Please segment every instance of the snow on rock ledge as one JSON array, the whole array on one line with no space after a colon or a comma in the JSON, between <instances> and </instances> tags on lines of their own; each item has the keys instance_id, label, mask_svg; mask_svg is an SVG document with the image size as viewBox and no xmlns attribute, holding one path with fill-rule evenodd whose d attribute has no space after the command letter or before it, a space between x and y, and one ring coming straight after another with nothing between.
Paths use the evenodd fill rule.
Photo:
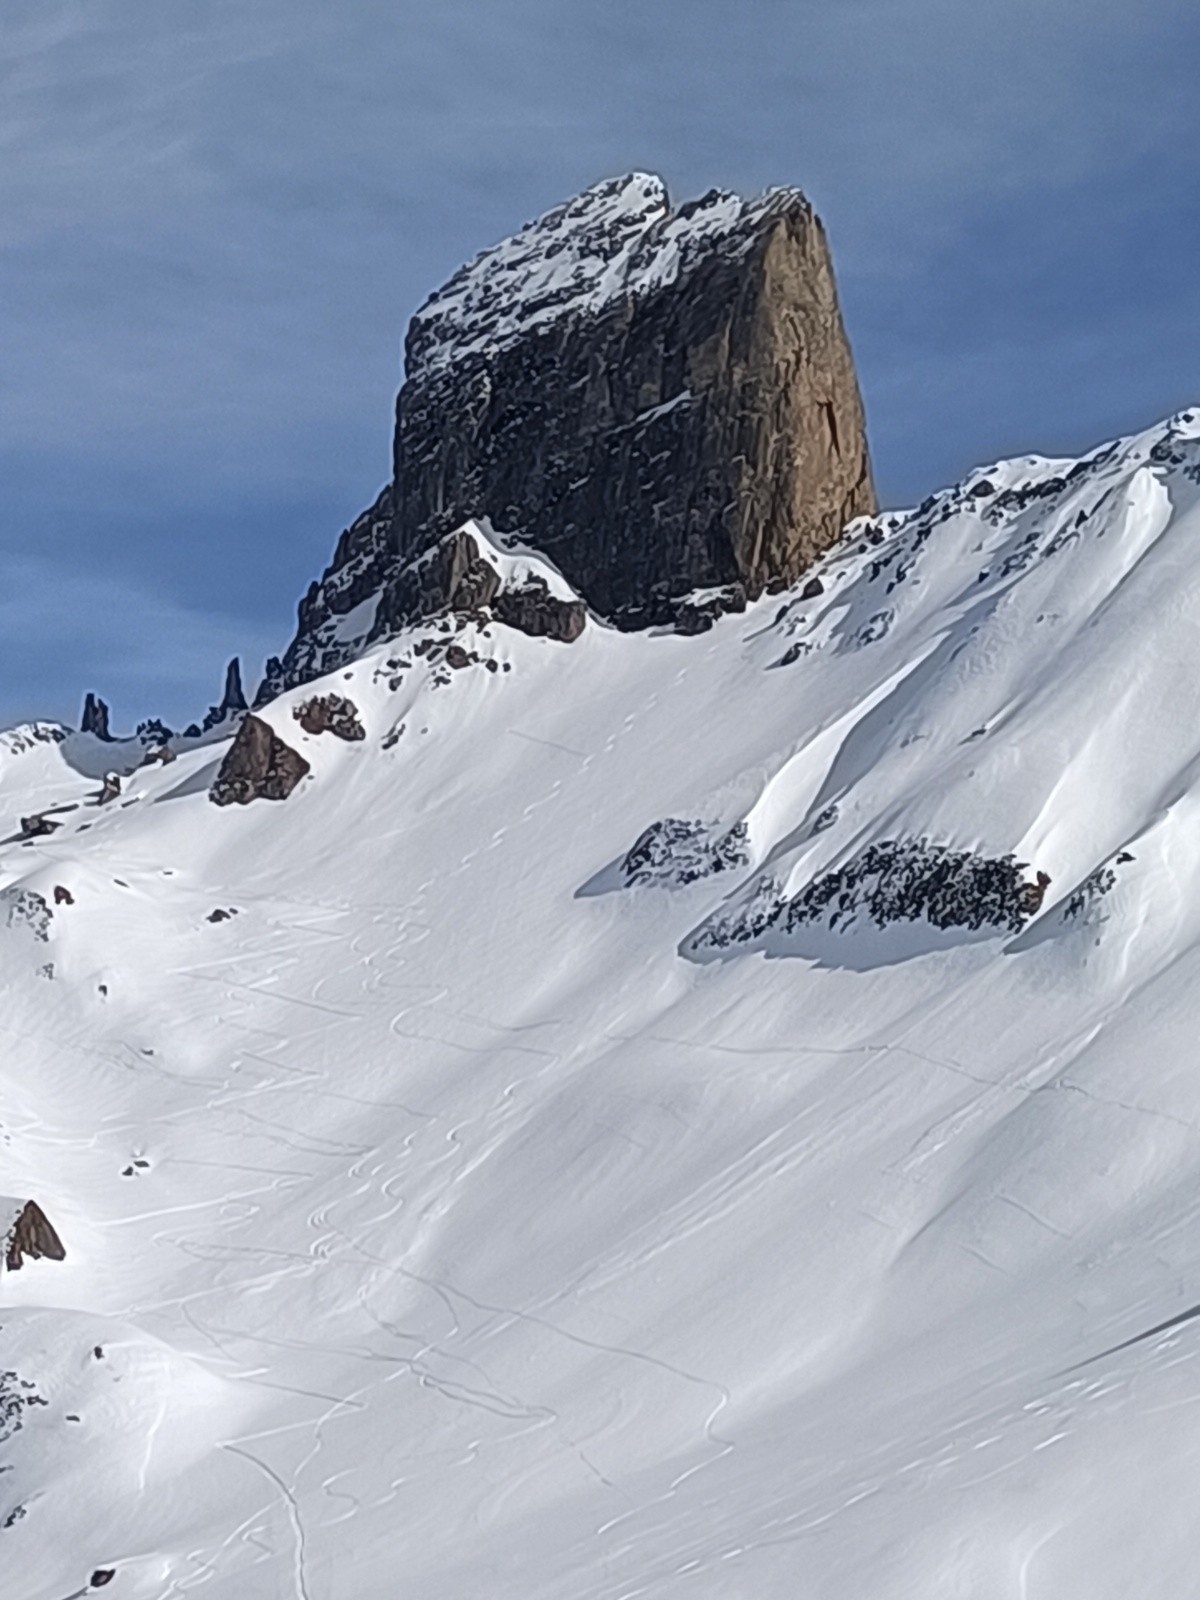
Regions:
<instances>
[{"instance_id":1,"label":"snow on rock ledge","mask_svg":"<svg viewBox=\"0 0 1200 1600\"><path fill-rule=\"evenodd\" d=\"M747 252L762 219L803 198L796 189L775 188L750 201L717 189L671 213L666 187L657 175L635 173L600 182L534 221L458 270L414 315L406 343L406 376L418 380L474 354L490 354L565 315L595 314L622 295L639 296L676 282L698 253L717 246ZM692 397L687 390L640 413L644 421Z\"/></svg>"}]
</instances>

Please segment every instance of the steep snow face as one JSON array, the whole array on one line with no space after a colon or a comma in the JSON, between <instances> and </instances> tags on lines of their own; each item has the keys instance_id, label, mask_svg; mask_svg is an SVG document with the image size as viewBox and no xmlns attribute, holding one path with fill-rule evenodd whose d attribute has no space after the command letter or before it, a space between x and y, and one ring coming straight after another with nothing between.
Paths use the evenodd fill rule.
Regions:
<instances>
[{"instance_id":1,"label":"steep snow face","mask_svg":"<svg viewBox=\"0 0 1200 1600\"><path fill-rule=\"evenodd\" d=\"M988 468L910 513L859 523L820 569L821 594L768 597L695 639L588 628L571 646L482 625L425 624L261 713L312 767L288 801L219 810L205 796L226 747L214 742L128 776L119 800L98 807L88 747L68 738L0 749L4 835L30 809L62 805L56 833L1 847L0 1190L41 1204L69 1254L0 1278L0 1560L13 1600L62 1600L108 1569L119 1600L462 1600L683 1600L968 1596L1039 1600L1173 1600L1192 1591L1199 1549L1191 1490L1200 1450L1200 1081L1195 1062L1200 951L1200 412L1072 462L1025 460ZM366 739L304 734L294 712L322 691L354 701Z\"/></svg>"},{"instance_id":2,"label":"steep snow face","mask_svg":"<svg viewBox=\"0 0 1200 1600\"><path fill-rule=\"evenodd\" d=\"M695 254L712 249L749 249L763 217L802 200L797 190L779 188L751 200L715 190L671 213L663 180L649 174L637 173L597 184L527 226L460 269L416 312L406 340L406 373L409 380L427 377L469 356L500 347L567 314L594 313L619 296L643 294L673 282Z\"/></svg>"}]
</instances>

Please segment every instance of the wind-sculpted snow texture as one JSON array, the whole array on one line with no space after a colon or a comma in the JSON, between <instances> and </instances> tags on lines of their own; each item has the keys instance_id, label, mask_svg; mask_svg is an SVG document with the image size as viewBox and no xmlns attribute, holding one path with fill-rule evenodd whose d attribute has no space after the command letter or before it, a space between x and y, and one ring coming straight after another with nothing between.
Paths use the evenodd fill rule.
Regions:
<instances>
[{"instance_id":1,"label":"wind-sculpted snow texture","mask_svg":"<svg viewBox=\"0 0 1200 1600\"><path fill-rule=\"evenodd\" d=\"M45 905L44 937L0 914L0 1190L37 1199L67 1250L0 1279L1 1569L4 1600L64 1600L110 1570L113 1600L734 1600L1181 1600L1200 1563L1193 1490L1200 1451L1200 1072L1200 420L1191 413L1074 463L1026 459L989 466L914 511L859 521L819 566L820 591L764 596L696 638L588 627L570 645L457 613L422 621L257 713L310 769L283 804L210 805L229 740L181 741L170 765L127 765L119 797L97 804L98 775L127 752L88 736L0 740L0 887L7 907ZM620 866L654 818L690 822L653 861L738 841L723 870L629 887ZM307 733L293 712L316 694L353 702L364 738ZM796 921L716 949L702 940L717 925L798 905ZM23 844L16 819L36 813L61 826ZM571 593L528 552L520 570Z\"/></svg>"}]
</instances>

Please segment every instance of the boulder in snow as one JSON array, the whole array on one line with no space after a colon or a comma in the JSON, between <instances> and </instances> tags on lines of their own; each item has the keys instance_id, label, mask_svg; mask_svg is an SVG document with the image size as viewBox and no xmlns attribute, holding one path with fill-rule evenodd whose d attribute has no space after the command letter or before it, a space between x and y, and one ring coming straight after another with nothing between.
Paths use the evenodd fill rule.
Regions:
<instances>
[{"instance_id":1,"label":"boulder in snow","mask_svg":"<svg viewBox=\"0 0 1200 1600\"><path fill-rule=\"evenodd\" d=\"M66 1252L55 1230L38 1204L32 1200L0 1196L0 1250L7 1271L18 1271L26 1259L64 1260Z\"/></svg>"},{"instance_id":2,"label":"boulder in snow","mask_svg":"<svg viewBox=\"0 0 1200 1600\"><path fill-rule=\"evenodd\" d=\"M341 696L331 694L313 697L294 708L293 716L305 732L313 736L328 732L344 740L352 742L365 740L365 728L360 720L357 708L351 700Z\"/></svg>"},{"instance_id":3,"label":"boulder in snow","mask_svg":"<svg viewBox=\"0 0 1200 1600\"><path fill-rule=\"evenodd\" d=\"M300 754L284 742L269 724L253 714L247 714L231 744L209 793L209 798L217 805L246 804L255 799L285 800L310 769L309 764Z\"/></svg>"}]
</instances>

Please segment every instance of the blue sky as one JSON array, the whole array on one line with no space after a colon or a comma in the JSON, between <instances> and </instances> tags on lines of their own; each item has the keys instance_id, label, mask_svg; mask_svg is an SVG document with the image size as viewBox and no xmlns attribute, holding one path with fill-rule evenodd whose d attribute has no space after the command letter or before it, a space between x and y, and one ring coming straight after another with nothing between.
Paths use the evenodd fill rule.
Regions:
<instances>
[{"instance_id":1,"label":"blue sky","mask_svg":"<svg viewBox=\"0 0 1200 1600\"><path fill-rule=\"evenodd\" d=\"M240 651L249 680L290 635L296 600L387 475L400 343L410 311L466 257L597 178L637 167L662 172L678 200L716 185L749 191L794 182L811 196L828 225L867 405L878 483L888 503L910 502L984 461L1015 452L1071 453L1200 399L1200 7L1165 0L525 0L6 0L0 43L0 722L38 715L75 719L85 688L109 697L118 727L152 714L186 721L218 694L225 658Z\"/></svg>"}]
</instances>

